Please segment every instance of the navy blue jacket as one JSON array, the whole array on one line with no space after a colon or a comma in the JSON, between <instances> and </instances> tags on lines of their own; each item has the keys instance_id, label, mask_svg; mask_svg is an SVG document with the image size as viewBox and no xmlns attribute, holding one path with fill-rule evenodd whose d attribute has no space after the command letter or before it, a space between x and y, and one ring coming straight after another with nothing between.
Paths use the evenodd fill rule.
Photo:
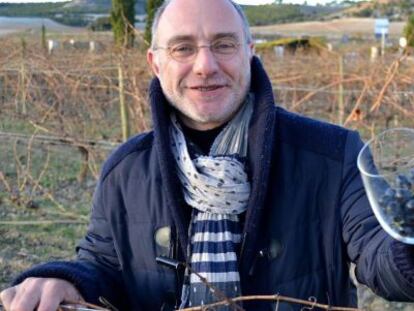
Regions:
<instances>
[{"instance_id":1,"label":"navy blue jacket","mask_svg":"<svg viewBox=\"0 0 414 311\"><path fill-rule=\"evenodd\" d=\"M305 299L314 296L321 303L344 306L356 306L356 291L349 277L349 265L352 260L356 265L356 276L360 282L366 284L378 294L388 299L409 301L414 299L413 262L410 248L392 239L381 229L370 208L356 165L356 159L362 143L357 133L346 129L290 113L274 105L272 87L258 59L252 60L252 79L251 90L255 95L255 107L249 131L248 172L253 187L245 219L239 266L243 294L278 294ZM181 273L155 263L155 257L161 255L183 260L187 243L188 209L184 201L170 147L168 130L169 108L158 81L154 79L149 90L155 131L133 137L112 154L105 164L95 193L90 223L87 234L77 248L78 260L73 262L54 262L35 267L19 276L16 283L29 276L59 277L74 283L87 301L96 302L101 295L122 310L169 310L174 306L181 290ZM157 230L167 226L171 228L170 245L162 247L153 241ZM272 303L255 302L243 305L246 310L271 310ZM278 310L299 310L301 306L282 304Z\"/></svg>"}]
</instances>

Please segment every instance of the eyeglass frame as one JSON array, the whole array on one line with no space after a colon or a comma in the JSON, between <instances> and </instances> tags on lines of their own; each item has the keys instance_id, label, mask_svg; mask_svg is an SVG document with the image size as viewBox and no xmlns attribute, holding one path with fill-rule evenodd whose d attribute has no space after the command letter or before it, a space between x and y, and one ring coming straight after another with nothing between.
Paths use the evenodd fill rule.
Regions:
<instances>
[{"instance_id":1,"label":"eyeglass frame","mask_svg":"<svg viewBox=\"0 0 414 311\"><path fill-rule=\"evenodd\" d=\"M184 59L180 60L173 56L171 50L174 46L155 46L151 49L154 51L161 50L165 50L167 51L169 56L174 60L181 63L189 63L193 61L198 54L201 48L209 48L210 52L213 54L216 59L221 60L228 60L235 56L239 50L240 46L244 44L234 39L235 43L235 52L230 54L217 54L212 50L212 46L213 48L215 42L223 39L224 38L219 38L214 40L209 44L202 45L198 45L190 43L188 43L194 47L196 52L192 55L186 60ZM221 58L221 56L228 56L228 58L224 57L225 58ZM217 55L221 55L218 58Z\"/></svg>"}]
</instances>

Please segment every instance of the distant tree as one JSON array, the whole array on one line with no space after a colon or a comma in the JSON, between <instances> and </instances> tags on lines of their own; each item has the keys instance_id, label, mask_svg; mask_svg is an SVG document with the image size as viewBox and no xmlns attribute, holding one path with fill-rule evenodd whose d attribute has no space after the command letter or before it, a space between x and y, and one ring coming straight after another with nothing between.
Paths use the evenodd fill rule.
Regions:
<instances>
[{"instance_id":1,"label":"distant tree","mask_svg":"<svg viewBox=\"0 0 414 311\"><path fill-rule=\"evenodd\" d=\"M299 21L305 19L304 13L301 11L300 6L291 4L284 4L280 5L270 4L265 5L249 6L244 7L244 11L249 21L250 25L254 26L263 25L268 25L278 23L284 23L288 22Z\"/></svg>"},{"instance_id":2,"label":"distant tree","mask_svg":"<svg viewBox=\"0 0 414 311\"><path fill-rule=\"evenodd\" d=\"M372 17L374 13L374 11L370 8L364 8L360 10L355 12L353 15L357 17Z\"/></svg>"},{"instance_id":3,"label":"distant tree","mask_svg":"<svg viewBox=\"0 0 414 311\"><path fill-rule=\"evenodd\" d=\"M152 38L151 28L156 10L161 6L164 1L165 0L148 0L147 3L147 9L146 7L147 15L146 26L144 35L144 39L147 44L150 45Z\"/></svg>"},{"instance_id":4,"label":"distant tree","mask_svg":"<svg viewBox=\"0 0 414 311\"><path fill-rule=\"evenodd\" d=\"M112 7L110 19L111 21L114 37L114 39L116 46L129 48L133 46L134 38L135 11L135 0L112 0Z\"/></svg>"},{"instance_id":5,"label":"distant tree","mask_svg":"<svg viewBox=\"0 0 414 311\"><path fill-rule=\"evenodd\" d=\"M412 5L410 0L403 0L398 4L401 10L401 12L408 12L410 9Z\"/></svg>"},{"instance_id":6,"label":"distant tree","mask_svg":"<svg viewBox=\"0 0 414 311\"><path fill-rule=\"evenodd\" d=\"M93 31L108 31L112 29L111 24L110 17L105 16L97 18L94 22L93 22L87 27Z\"/></svg>"},{"instance_id":7,"label":"distant tree","mask_svg":"<svg viewBox=\"0 0 414 311\"><path fill-rule=\"evenodd\" d=\"M407 40L407 46L414 47L414 14L412 14L409 18L406 25L404 29L404 34Z\"/></svg>"}]
</instances>

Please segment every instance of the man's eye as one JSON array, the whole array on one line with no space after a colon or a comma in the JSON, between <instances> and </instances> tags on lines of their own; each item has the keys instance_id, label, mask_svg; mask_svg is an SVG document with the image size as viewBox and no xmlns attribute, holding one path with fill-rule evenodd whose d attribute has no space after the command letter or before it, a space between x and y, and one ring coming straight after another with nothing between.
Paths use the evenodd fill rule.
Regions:
<instances>
[{"instance_id":1,"label":"man's eye","mask_svg":"<svg viewBox=\"0 0 414 311\"><path fill-rule=\"evenodd\" d=\"M213 51L220 53L230 53L234 52L237 47L237 45L235 42L229 41L221 41L214 43L212 46Z\"/></svg>"},{"instance_id":2,"label":"man's eye","mask_svg":"<svg viewBox=\"0 0 414 311\"><path fill-rule=\"evenodd\" d=\"M195 49L194 46L190 45L179 45L171 48L171 52L175 54L189 54L193 53Z\"/></svg>"}]
</instances>

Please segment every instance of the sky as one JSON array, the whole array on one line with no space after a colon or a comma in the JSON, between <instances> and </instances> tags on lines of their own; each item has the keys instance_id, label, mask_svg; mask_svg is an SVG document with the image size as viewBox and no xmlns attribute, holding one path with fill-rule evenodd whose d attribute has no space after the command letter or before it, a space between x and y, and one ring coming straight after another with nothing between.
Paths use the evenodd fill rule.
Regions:
<instances>
[{"instance_id":1,"label":"sky","mask_svg":"<svg viewBox=\"0 0 414 311\"><path fill-rule=\"evenodd\" d=\"M59 2L68 1L66 0L0 0L0 3L8 2L9 3L17 3L30 2L34 3L49 2ZM237 0L235 1L241 4L247 4L251 5L260 4L271 3L274 1L272 0ZM326 0L308 0L307 3L310 4L324 4L330 1ZM294 3L301 4L305 1L303 0L283 0L283 3Z\"/></svg>"}]
</instances>

